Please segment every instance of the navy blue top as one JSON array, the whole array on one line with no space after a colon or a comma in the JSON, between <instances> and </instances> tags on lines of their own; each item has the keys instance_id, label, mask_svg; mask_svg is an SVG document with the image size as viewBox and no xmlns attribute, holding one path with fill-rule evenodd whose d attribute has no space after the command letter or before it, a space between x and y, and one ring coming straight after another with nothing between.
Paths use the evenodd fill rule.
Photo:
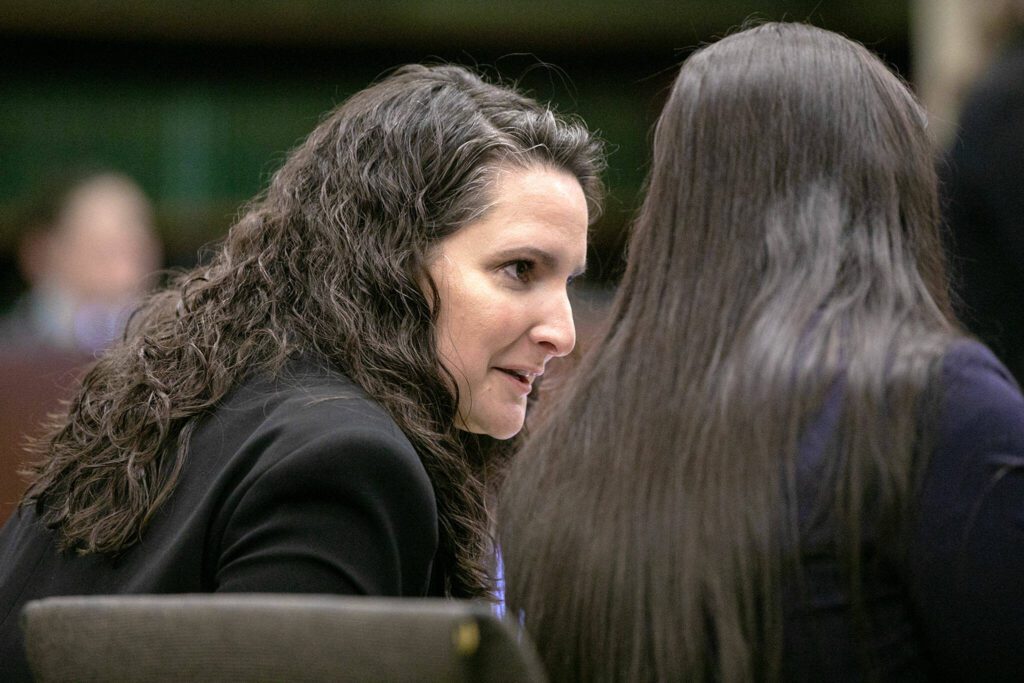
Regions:
<instances>
[{"instance_id":1,"label":"navy blue top","mask_svg":"<svg viewBox=\"0 0 1024 683\"><path fill-rule=\"evenodd\" d=\"M869 626L865 649L858 648L857 629L850 618L848 581L841 574L829 541L829 526L810 530L803 539L804 591L791 587L786 598L784 676L788 680L861 680L872 668L882 680L970 679L979 680L1024 680L1024 398L1006 368L982 344L968 342L955 346L943 361L943 400L935 445L924 472L906 548L886 548L868 531L864 539L865 573L863 588ZM836 427L841 407L837 391L805 434L798 460L798 484L804 521L822 483L819 462Z\"/></svg>"}]
</instances>

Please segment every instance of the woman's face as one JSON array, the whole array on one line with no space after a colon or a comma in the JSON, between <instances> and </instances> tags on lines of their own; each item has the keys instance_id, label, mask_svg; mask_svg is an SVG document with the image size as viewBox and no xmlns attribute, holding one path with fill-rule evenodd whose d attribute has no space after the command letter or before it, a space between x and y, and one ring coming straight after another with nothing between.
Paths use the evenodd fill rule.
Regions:
<instances>
[{"instance_id":1,"label":"woman's face","mask_svg":"<svg viewBox=\"0 0 1024 683\"><path fill-rule=\"evenodd\" d=\"M437 328L437 342L441 361L459 385L457 428L506 440L521 430L525 417L526 399L534 382L552 357L566 355L575 345L575 330L567 290L568 283L585 268L588 217L585 197L578 181L569 173L540 165L522 169L505 169L499 173L492 188L491 203L483 216L437 243L427 268L439 291L441 305Z\"/></svg>"}]
</instances>

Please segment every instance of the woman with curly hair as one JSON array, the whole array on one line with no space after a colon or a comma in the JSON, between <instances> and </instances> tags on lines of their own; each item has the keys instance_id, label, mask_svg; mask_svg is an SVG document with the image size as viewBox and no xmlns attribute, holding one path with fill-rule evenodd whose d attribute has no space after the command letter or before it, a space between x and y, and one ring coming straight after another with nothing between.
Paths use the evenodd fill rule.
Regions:
<instances>
[{"instance_id":1,"label":"woman with curly hair","mask_svg":"<svg viewBox=\"0 0 1024 683\"><path fill-rule=\"evenodd\" d=\"M576 341L566 284L585 267L587 227L599 209L601 146L582 125L457 66L409 66L350 98L331 113L291 155L231 230L211 261L181 276L139 308L123 341L90 369L66 414L37 446L41 454L20 509L0 533L0 673L27 676L17 623L20 608L28 599L64 594L248 591L488 597L494 586L486 491L504 450L497 444L520 431L531 386L550 358L567 354Z\"/></svg>"},{"instance_id":2,"label":"woman with curly hair","mask_svg":"<svg viewBox=\"0 0 1024 683\"><path fill-rule=\"evenodd\" d=\"M657 124L648 192L630 240L628 266L604 335L512 465L497 511L509 609L521 615L555 681L658 681L1019 679L1024 665L1024 400L1012 378L986 347L965 337L952 314L939 231L936 173L924 113L907 87L866 48L831 32L800 24L769 23L731 35L696 52L684 63Z\"/></svg>"}]
</instances>

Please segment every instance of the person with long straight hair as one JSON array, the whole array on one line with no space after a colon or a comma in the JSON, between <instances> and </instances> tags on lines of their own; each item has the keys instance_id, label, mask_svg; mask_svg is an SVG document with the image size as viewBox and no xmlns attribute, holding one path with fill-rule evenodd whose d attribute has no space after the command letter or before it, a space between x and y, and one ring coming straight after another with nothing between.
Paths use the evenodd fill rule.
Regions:
<instances>
[{"instance_id":1,"label":"person with long straight hair","mask_svg":"<svg viewBox=\"0 0 1024 683\"><path fill-rule=\"evenodd\" d=\"M509 610L523 620L554 680L833 680L1019 677L1024 668L1024 403L1014 380L984 346L966 337L952 315L938 224L936 179L925 114L904 83L866 48L834 33L801 24L769 23L744 30L696 51L682 66L656 127L647 193L629 244L627 268L604 332L514 461L499 500L498 517Z\"/></svg>"},{"instance_id":2,"label":"person with long straight hair","mask_svg":"<svg viewBox=\"0 0 1024 683\"><path fill-rule=\"evenodd\" d=\"M596 216L601 192L602 146L585 127L507 88L489 83L462 67L406 66L342 103L290 154L265 191L250 204L209 262L181 275L140 307L124 340L91 368L66 413L39 444L40 456L22 506L0 533L0 679L28 677L17 623L20 607L29 599L65 593L300 592L487 598L493 595L495 575L487 488L503 459L501 444L522 428L528 393L549 359L569 353L576 339L566 285L585 265L588 223Z\"/></svg>"}]
</instances>

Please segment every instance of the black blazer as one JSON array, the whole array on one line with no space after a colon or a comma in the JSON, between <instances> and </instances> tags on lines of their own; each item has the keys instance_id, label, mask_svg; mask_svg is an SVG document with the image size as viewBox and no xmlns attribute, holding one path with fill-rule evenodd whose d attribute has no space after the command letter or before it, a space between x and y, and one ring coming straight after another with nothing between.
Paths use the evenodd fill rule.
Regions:
<instances>
[{"instance_id":1,"label":"black blazer","mask_svg":"<svg viewBox=\"0 0 1024 683\"><path fill-rule=\"evenodd\" d=\"M254 378L245 381L199 424L192 437L184 467L174 491L155 514L140 541L116 556L58 553L52 532L41 525L33 509L21 508L0 531L0 680L28 679L18 618L22 607L28 600L57 595L229 592L321 593L408 596L443 595L444 577L433 568L438 544L438 521L433 487L412 445L385 411L347 378L307 359L290 363L276 379Z\"/></svg>"}]
</instances>

